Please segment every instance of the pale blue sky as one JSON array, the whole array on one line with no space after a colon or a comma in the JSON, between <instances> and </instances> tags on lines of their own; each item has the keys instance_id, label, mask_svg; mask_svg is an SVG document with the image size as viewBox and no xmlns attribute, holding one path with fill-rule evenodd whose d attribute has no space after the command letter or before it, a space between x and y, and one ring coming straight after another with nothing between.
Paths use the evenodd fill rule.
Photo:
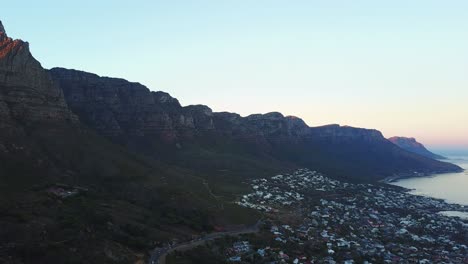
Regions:
<instances>
[{"instance_id":1,"label":"pale blue sky","mask_svg":"<svg viewBox=\"0 0 468 264\"><path fill-rule=\"evenodd\" d=\"M387 136L413 136L435 147L443 145L468 145L468 1L407 1L338 1L220 0L180 1L176 0L156 1L45 1L9 1L2 4L2 20L10 36L30 41L33 55L47 68L58 66L83 70L143 83L153 90L167 91L180 100L182 105L205 103L215 110L237 112L243 115L276 111L301 117L311 126L333 123L379 129Z\"/></svg>"}]
</instances>

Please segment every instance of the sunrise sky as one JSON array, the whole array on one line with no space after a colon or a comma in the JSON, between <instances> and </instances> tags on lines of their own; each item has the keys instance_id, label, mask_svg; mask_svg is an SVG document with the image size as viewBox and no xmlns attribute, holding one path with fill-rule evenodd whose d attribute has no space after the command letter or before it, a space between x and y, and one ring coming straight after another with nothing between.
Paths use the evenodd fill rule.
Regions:
<instances>
[{"instance_id":1,"label":"sunrise sky","mask_svg":"<svg viewBox=\"0 0 468 264\"><path fill-rule=\"evenodd\" d=\"M83 70L143 83L151 89L169 92L184 104L207 104L216 111L231 111L244 115L274 111L301 117L311 126L333 123L379 129L387 136L412 136L432 147L468 147L468 1L407 1L335 1L223 0L113 1L102 1L20 1L9 1L3 4L1 18L9 36L29 41L34 55L47 68L58 66Z\"/></svg>"}]
</instances>

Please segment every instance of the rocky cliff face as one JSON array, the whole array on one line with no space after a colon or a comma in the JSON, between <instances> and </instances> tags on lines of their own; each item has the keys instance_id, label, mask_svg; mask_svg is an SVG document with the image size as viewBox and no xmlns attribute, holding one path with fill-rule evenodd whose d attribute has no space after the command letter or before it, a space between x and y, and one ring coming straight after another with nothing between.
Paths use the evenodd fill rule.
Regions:
<instances>
[{"instance_id":1,"label":"rocky cliff face","mask_svg":"<svg viewBox=\"0 0 468 264\"><path fill-rule=\"evenodd\" d=\"M284 116L280 113L274 112L263 114L255 114L244 117L234 113L221 112L213 114L214 122L214 128L217 133L221 134L228 135L234 138L262 138L267 141L290 140L292 141L299 140L303 137L307 137L310 133L310 129L301 118L290 116Z\"/></svg>"},{"instance_id":2,"label":"rocky cliff face","mask_svg":"<svg viewBox=\"0 0 468 264\"><path fill-rule=\"evenodd\" d=\"M424 145L418 142L415 138L401 137L393 137L388 139L390 141L401 148L413 153L414 153L433 159L446 159L446 158L440 155L438 155L429 151Z\"/></svg>"},{"instance_id":3,"label":"rocky cliff face","mask_svg":"<svg viewBox=\"0 0 468 264\"><path fill-rule=\"evenodd\" d=\"M53 78L63 90L67 101L70 106L88 126L138 152L162 159L168 159L180 166L213 168L219 163L220 168L230 162L231 167L235 167L233 159L250 154L252 158L280 164L295 164L299 166L309 166L322 171L352 178L376 179L394 174L418 171L425 173L458 170L456 166L431 160L401 149L385 139L379 131L335 125L310 128L302 119L275 112L264 114L256 114L245 117L228 112L214 113L208 106L198 105L182 107L178 100L163 92L153 92L143 85L119 79L103 77L84 72L54 67L50 72ZM230 156L230 160L219 161L218 157ZM201 159L202 152L206 156Z\"/></svg>"},{"instance_id":4,"label":"rocky cliff face","mask_svg":"<svg viewBox=\"0 0 468 264\"><path fill-rule=\"evenodd\" d=\"M74 112L80 116L81 120L104 135L116 138L123 137L157 137L167 143L173 143L202 134L208 131L224 134L244 134L264 136L271 135L298 136L307 134L309 128L301 119L294 117L285 117L279 113L270 113L263 115L252 115L244 118L236 114L224 113L214 113L209 107L202 105L193 105L182 107L178 100L163 92L153 92L141 84L128 82L122 79L100 77L94 74L79 71L60 68L50 69L50 74L63 90L68 103Z\"/></svg>"},{"instance_id":5,"label":"rocky cliff face","mask_svg":"<svg viewBox=\"0 0 468 264\"><path fill-rule=\"evenodd\" d=\"M52 162L35 139L36 134L47 134L51 137L59 133L60 127L73 126L77 124L78 119L69 109L65 101L62 90L55 85L47 71L43 69L38 61L31 55L28 43L21 40L15 40L7 36L5 29L0 21L0 160L0 176L9 172L15 172L24 171L28 168L38 173L42 170L47 170L51 175Z\"/></svg>"},{"instance_id":6,"label":"rocky cliff face","mask_svg":"<svg viewBox=\"0 0 468 264\"><path fill-rule=\"evenodd\" d=\"M377 143L386 141L381 132L377 130L373 129L365 129L346 126L342 126L334 124L325 126L311 128L311 133L314 139L321 140L338 143L341 142L350 142L354 141L373 142Z\"/></svg>"},{"instance_id":7,"label":"rocky cliff face","mask_svg":"<svg viewBox=\"0 0 468 264\"><path fill-rule=\"evenodd\" d=\"M229 136L235 138L255 138L267 141L284 141L325 140L331 142L341 142L358 140L379 142L386 140L379 131L334 125L310 128L301 118L290 116L284 116L280 113L254 114L243 118L239 114L225 112L215 113L208 107L203 105L194 105L182 107L178 100L163 92L153 92L141 84L128 82L122 79L100 77L94 74L79 71L60 68L55 68L50 70L51 75L63 90L67 101L74 112L78 114L83 121L103 134L112 137L158 137L169 143L175 143L182 140L206 133Z\"/></svg>"},{"instance_id":8,"label":"rocky cliff face","mask_svg":"<svg viewBox=\"0 0 468 264\"><path fill-rule=\"evenodd\" d=\"M163 92L152 92L146 87L138 83L128 82L122 79L101 77L94 74L78 71L55 68L49 71L54 79L63 90L71 109L79 115L85 123L104 135L116 138L139 137L157 137L166 142L176 142L180 136L196 132L193 130L208 130L213 128L212 111L206 106L193 106L183 107L179 104L178 100Z\"/></svg>"},{"instance_id":9,"label":"rocky cliff face","mask_svg":"<svg viewBox=\"0 0 468 264\"><path fill-rule=\"evenodd\" d=\"M30 125L39 122L71 122L76 121L76 117L69 111L62 92L53 82L48 72L43 69L38 61L34 59L30 52L28 43L21 40L14 40L8 37L2 24L0 29L0 114L2 121L19 122L25 125Z\"/></svg>"}]
</instances>

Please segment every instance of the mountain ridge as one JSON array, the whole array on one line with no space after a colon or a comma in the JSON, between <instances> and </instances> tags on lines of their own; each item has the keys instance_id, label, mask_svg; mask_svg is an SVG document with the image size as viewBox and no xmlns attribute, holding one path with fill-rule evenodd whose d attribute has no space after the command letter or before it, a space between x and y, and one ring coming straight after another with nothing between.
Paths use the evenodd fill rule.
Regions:
<instances>
[{"instance_id":1,"label":"mountain ridge","mask_svg":"<svg viewBox=\"0 0 468 264\"><path fill-rule=\"evenodd\" d=\"M446 159L446 157L436 154L428 150L422 143L418 142L415 138L411 137L400 137L397 136L389 138L389 141L406 150L432 159Z\"/></svg>"},{"instance_id":2,"label":"mountain ridge","mask_svg":"<svg viewBox=\"0 0 468 264\"><path fill-rule=\"evenodd\" d=\"M63 89L66 100L75 113L91 127L115 141L130 147L137 152L161 159L169 159L179 166L182 161L182 157L185 148L196 145L191 152L203 149L222 155L228 153L248 153L280 163L292 163L302 166L315 166L314 168L342 177L359 179L358 174L363 174L362 179L378 179L401 173L405 174L416 171L426 174L459 170L457 166L428 159L401 149L385 139L380 130L355 128L349 126L331 125L310 128L301 118L288 116L275 112L260 114L254 114L243 117L236 113L214 112L208 106L202 105L182 106L177 99L164 92L155 92L143 85L75 70L60 68L54 68L49 71L57 84ZM164 154L158 153L157 149L163 150ZM209 158L216 159L216 154ZM207 161L205 167L211 166ZM191 158L184 155L185 160ZM357 166L358 162L365 166ZM354 164L348 160L355 160ZM385 159L393 161L388 163Z\"/></svg>"}]
</instances>

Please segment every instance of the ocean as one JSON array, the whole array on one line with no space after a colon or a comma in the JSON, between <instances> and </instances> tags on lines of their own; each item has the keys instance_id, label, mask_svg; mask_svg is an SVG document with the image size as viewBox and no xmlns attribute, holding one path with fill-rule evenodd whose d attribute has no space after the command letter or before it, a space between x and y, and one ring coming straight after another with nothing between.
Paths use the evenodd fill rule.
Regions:
<instances>
[{"instance_id":1,"label":"ocean","mask_svg":"<svg viewBox=\"0 0 468 264\"><path fill-rule=\"evenodd\" d=\"M444 161L456 164L466 170L460 173L454 173L438 174L426 177L421 177L404 179L397 181L392 184L407 188L413 190L409 193L443 199L450 203L456 203L461 205L468 206L468 154L459 155L454 155L446 156L449 159Z\"/></svg>"}]
</instances>

